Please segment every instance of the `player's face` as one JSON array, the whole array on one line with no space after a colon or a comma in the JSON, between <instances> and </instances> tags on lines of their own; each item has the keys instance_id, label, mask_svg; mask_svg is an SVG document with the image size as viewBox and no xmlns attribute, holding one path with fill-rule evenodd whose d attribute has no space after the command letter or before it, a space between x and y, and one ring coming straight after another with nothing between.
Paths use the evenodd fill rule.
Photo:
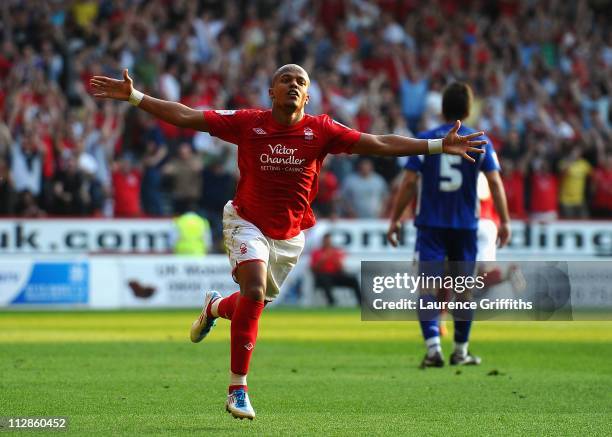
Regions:
<instances>
[{"instance_id":1,"label":"player's face","mask_svg":"<svg viewBox=\"0 0 612 437\"><path fill-rule=\"evenodd\" d=\"M303 109L309 98L307 92L309 83L309 79L305 72L295 69L285 71L276 78L269 92L274 105L276 105L290 109L294 111Z\"/></svg>"}]
</instances>

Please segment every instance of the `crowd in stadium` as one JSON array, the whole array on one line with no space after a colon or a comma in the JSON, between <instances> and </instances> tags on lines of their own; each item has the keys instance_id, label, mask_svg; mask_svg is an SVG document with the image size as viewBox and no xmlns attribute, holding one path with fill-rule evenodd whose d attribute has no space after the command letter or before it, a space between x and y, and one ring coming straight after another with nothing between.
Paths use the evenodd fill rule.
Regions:
<instances>
[{"instance_id":1,"label":"crowd in stadium","mask_svg":"<svg viewBox=\"0 0 612 437\"><path fill-rule=\"evenodd\" d=\"M0 7L0 215L31 217L58 216L167 216L194 209L218 224L224 203L232 196L238 176L235 147L201 132L185 131L158 121L125 103L95 100L89 94L89 80L94 74L120 78L123 68L128 68L136 86L145 93L199 108L269 108L269 79L279 64L300 63L311 75L309 113L327 113L343 123L365 132L411 135L440 124L441 92L449 80L467 81L475 91L473 111L466 124L486 131L499 155L512 218L542 219L612 217L612 149L610 99L612 88L612 33L605 1L431 0L295 0L291 1L91 0L26 1L4 0ZM329 156L321 174L315 207L320 217L385 217L404 162L393 158L339 159Z\"/></svg>"}]
</instances>

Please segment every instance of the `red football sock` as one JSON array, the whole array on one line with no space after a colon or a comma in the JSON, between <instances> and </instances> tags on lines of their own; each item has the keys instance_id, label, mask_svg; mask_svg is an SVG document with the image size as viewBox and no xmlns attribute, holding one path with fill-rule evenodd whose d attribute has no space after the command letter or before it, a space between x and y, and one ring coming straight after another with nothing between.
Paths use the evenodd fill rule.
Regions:
<instances>
[{"instance_id":1,"label":"red football sock","mask_svg":"<svg viewBox=\"0 0 612 437\"><path fill-rule=\"evenodd\" d=\"M238 291L224 298L222 298L218 305L217 310L218 316L225 319L231 320L234 313L240 292ZM212 318L212 314L210 312L212 305L209 305L207 309L207 316Z\"/></svg>"},{"instance_id":2,"label":"red football sock","mask_svg":"<svg viewBox=\"0 0 612 437\"><path fill-rule=\"evenodd\" d=\"M234 374L247 375L251 357L256 341L258 329L258 321L264 308L264 302L254 300L245 296L240 296L236 305L232 319L231 328L231 370Z\"/></svg>"}]
</instances>

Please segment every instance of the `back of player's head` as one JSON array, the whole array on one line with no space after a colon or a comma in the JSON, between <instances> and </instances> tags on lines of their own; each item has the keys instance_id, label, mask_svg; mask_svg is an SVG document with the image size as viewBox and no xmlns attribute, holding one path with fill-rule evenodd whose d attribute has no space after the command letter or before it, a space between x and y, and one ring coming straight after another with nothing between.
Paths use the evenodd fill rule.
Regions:
<instances>
[{"instance_id":1,"label":"back of player's head","mask_svg":"<svg viewBox=\"0 0 612 437\"><path fill-rule=\"evenodd\" d=\"M471 88L468 84L461 82L453 82L444 89L442 101L442 113L445 119L451 121L464 119L468 117L470 112L473 96Z\"/></svg>"}]
</instances>

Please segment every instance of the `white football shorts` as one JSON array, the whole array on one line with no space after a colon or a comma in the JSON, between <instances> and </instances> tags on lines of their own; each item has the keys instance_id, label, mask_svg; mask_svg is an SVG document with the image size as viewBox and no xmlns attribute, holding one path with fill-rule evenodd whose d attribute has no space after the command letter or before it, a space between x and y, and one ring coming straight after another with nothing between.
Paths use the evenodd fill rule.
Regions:
<instances>
[{"instance_id":1,"label":"white football shorts","mask_svg":"<svg viewBox=\"0 0 612 437\"><path fill-rule=\"evenodd\" d=\"M289 273L296 264L304 247L305 237L303 232L292 238L285 240L276 240L265 236L257 226L239 216L230 200L224 207L223 216L223 230L224 244L230 260L233 279L237 282L234 274L237 267L241 264L260 260L267 264L267 284L265 296L265 301L272 301L278 296L281 287Z\"/></svg>"},{"instance_id":2,"label":"white football shorts","mask_svg":"<svg viewBox=\"0 0 612 437\"><path fill-rule=\"evenodd\" d=\"M497 236L498 230L495 222L489 219L480 219L478 223L477 238L477 261L496 261L497 241Z\"/></svg>"}]
</instances>

